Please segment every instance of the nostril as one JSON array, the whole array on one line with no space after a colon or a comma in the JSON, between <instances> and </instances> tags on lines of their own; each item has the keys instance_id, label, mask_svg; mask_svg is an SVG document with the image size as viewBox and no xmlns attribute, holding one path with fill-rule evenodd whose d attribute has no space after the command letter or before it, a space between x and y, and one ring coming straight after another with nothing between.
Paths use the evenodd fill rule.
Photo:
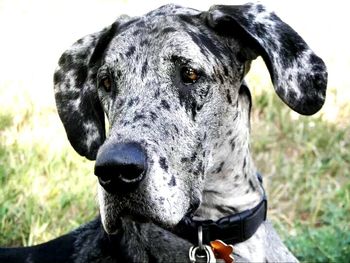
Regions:
<instances>
[{"instance_id":1,"label":"nostril","mask_svg":"<svg viewBox=\"0 0 350 263\"><path fill-rule=\"evenodd\" d=\"M137 182L141 180L144 174L144 167L142 166L143 167L136 165L123 165L119 167L117 172L119 180L120 180L126 183L132 183Z\"/></svg>"},{"instance_id":2,"label":"nostril","mask_svg":"<svg viewBox=\"0 0 350 263\"><path fill-rule=\"evenodd\" d=\"M146 154L140 144L134 143L122 143L118 144L106 145L99 150L96 160L95 167L95 174L98 178L100 185L108 191L121 190L130 190L130 187L135 187L143 179L147 172Z\"/></svg>"},{"instance_id":3,"label":"nostril","mask_svg":"<svg viewBox=\"0 0 350 263\"><path fill-rule=\"evenodd\" d=\"M105 185L110 184L112 180L110 176L106 174L100 174L102 175L98 176L98 179L101 185Z\"/></svg>"}]
</instances>

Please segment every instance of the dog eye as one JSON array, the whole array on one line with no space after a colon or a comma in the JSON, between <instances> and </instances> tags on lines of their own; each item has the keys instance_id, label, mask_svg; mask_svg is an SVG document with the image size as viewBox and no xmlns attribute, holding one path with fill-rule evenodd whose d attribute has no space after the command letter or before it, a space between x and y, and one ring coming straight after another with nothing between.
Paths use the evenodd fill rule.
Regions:
<instances>
[{"instance_id":1,"label":"dog eye","mask_svg":"<svg viewBox=\"0 0 350 263\"><path fill-rule=\"evenodd\" d=\"M106 92L109 92L111 89L112 85L110 77L106 76L105 76L103 77L102 77L100 81L100 85L103 87Z\"/></svg>"},{"instance_id":2,"label":"dog eye","mask_svg":"<svg viewBox=\"0 0 350 263\"><path fill-rule=\"evenodd\" d=\"M182 82L185 84L192 84L196 83L199 78L199 74L195 69L188 67L183 67L181 70L181 74Z\"/></svg>"}]
</instances>

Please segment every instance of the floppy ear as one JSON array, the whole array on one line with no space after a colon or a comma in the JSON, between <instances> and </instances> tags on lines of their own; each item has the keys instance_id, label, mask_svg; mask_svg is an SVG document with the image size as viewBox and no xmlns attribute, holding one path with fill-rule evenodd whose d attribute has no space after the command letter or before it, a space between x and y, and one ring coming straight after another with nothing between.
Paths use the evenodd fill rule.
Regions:
<instances>
[{"instance_id":1,"label":"floppy ear","mask_svg":"<svg viewBox=\"0 0 350 263\"><path fill-rule=\"evenodd\" d=\"M265 7L260 4L250 3L245 5L229 6L217 5L219 6L212 6L205 16L207 24L219 33L231 37L236 37L244 39L243 43L253 49L257 54L262 56L269 70L275 91L279 96L287 105L300 114L309 115L316 113L324 103L326 93L327 79L327 72L326 67L322 59L315 55L305 42L295 31L272 12L267 11Z\"/></svg>"},{"instance_id":2,"label":"floppy ear","mask_svg":"<svg viewBox=\"0 0 350 263\"><path fill-rule=\"evenodd\" d=\"M98 98L96 86L96 76L99 65L105 50L108 46L111 40L117 31L120 20L99 32L84 37L76 42L71 48L64 52L59 61L59 65L54 75L54 88L56 104L58 112L67 134L69 140L74 149L81 155L85 156L91 160L95 160L98 149L105 139L104 114Z\"/></svg>"}]
</instances>

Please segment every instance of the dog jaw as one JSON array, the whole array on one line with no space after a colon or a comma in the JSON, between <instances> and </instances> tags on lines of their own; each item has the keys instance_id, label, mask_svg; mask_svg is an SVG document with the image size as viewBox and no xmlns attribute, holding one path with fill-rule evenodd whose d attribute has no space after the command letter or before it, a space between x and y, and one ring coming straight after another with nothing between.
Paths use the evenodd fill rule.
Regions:
<instances>
[{"instance_id":1,"label":"dog jaw","mask_svg":"<svg viewBox=\"0 0 350 263\"><path fill-rule=\"evenodd\" d=\"M121 226L121 220L128 219L141 223L150 222L154 223L164 228L169 229L174 227L188 212L193 205L191 205L191 198L185 197L181 191L173 192L167 189L156 191L151 186L149 191L143 191L126 196L121 196L108 193L99 184L98 191L98 198L101 220L105 231L109 234L116 234Z\"/></svg>"}]
</instances>

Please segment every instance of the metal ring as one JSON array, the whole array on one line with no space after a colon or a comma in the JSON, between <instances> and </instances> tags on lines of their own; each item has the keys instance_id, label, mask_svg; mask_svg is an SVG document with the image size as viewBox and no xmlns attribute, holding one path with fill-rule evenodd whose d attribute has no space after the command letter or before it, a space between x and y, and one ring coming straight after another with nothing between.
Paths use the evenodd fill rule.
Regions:
<instances>
[{"instance_id":1,"label":"metal ring","mask_svg":"<svg viewBox=\"0 0 350 263\"><path fill-rule=\"evenodd\" d=\"M198 246L200 250L203 250L204 249L203 242L203 234L202 225L201 225L199 226L198 227Z\"/></svg>"}]
</instances>

